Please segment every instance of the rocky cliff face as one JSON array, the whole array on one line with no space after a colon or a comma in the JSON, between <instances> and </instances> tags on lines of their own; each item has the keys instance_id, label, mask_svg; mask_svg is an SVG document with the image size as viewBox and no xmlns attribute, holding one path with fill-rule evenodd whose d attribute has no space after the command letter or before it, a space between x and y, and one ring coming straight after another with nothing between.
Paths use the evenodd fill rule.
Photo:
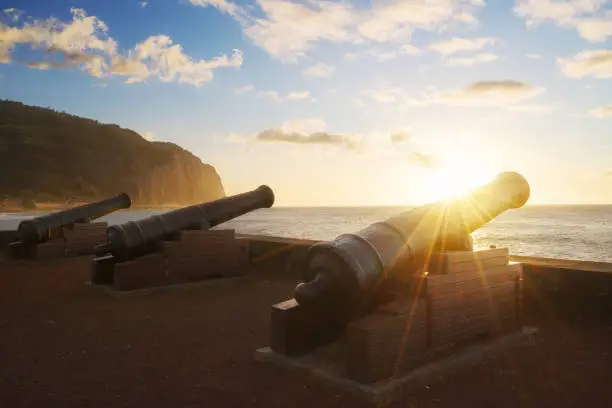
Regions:
<instances>
[{"instance_id":1,"label":"rocky cliff face","mask_svg":"<svg viewBox=\"0 0 612 408\"><path fill-rule=\"evenodd\" d=\"M150 142L131 130L43 108L28 106L15 102L0 100L0 198L18 199L25 198L38 201L91 200L104 198L124 192L131 196L134 204L148 206L171 204L186 205L208 201L224 197L225 193L219 176L214 168L175 144L163 142Z\"/></svg>"},{"instance_id":2,"label":"rocky cliff face","mask_svg":"<svg viewBox=\"0 0 612 408\"><path fill-rule=\"evenodd\" d=\"M178 204L185 205L194 204L214 200L226 196L219 176L214 167L202 163L199 159L192 157L187 157L174 154L168 163L152 168L138 183L137 191L132 198L136 204L144 203L150 205Z\"/></svg>"}]
</instances>

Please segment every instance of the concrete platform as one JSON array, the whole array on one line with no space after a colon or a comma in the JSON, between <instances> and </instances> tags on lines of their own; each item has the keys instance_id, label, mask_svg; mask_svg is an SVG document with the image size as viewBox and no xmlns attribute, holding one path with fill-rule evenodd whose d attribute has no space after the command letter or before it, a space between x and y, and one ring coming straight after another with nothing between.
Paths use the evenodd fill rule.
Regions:
<instances>
[{"instance_id":1,"label":"concrete platform","mask_svg":"<svg viewBox=\"0 0 612 408\"><path fill-rule=\"evenodd\" d=\"M268 347L257 349L255 353L255 360L295 370L305 371L315 378L346 391L357 395L379 406L388 404L403 398L413 389L427 385L447 375L452 371L459 371L476 365L489 355L497 353L505 349L523 346L535 345L535 336L540 329L534 327L524 327L521 331L515 332L485 343L478 343L460 349L451 356L427 364L402 376L372 384L364 384L349 379L343 376L343 368L339 359L334 357L341 353L342 342L337 342L321 348L315 352L305 356L297 357L289 357L275 353Z\"/></svg>"}]
</instances>

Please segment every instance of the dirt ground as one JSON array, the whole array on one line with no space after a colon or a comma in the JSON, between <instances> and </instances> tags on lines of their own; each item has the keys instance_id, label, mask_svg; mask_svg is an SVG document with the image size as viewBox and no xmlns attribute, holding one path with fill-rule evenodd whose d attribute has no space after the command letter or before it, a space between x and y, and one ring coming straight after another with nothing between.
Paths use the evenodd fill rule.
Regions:
<instances>
[{"instance_id":1,"label":"dirt ground","mask_svg":"<svg viewBox=\"0 0 612 408\"><path fill-rule=\"evenodd\" d=\"M253 350L267 345L269 309L272 304L290 297L295 280L263 271L237 283L208 286L191 290L135 297L117 298L93 290L86 285L89 263L84 259L39 267L0 264L0 407L106 407L173 407L352 407L372 406L303 375L254 361ZM612 324L582 322L568 324L550 314L546 317L528 317L528 324L541 327L537 346L509 351L478 366L422 388L394 406L401 407L556 407L612 406Z\"/></svg>"}]
</instances>

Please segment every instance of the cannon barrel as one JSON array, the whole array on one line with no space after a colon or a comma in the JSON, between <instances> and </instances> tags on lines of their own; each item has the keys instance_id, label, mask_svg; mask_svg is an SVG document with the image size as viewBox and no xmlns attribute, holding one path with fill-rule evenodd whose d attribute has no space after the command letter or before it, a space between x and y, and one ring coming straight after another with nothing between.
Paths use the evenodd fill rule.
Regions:
<instances>
[{"instance_id":1,"label":"cannon barrel","mask_svg":"<svg viewBox=\"0 0 612 408\"><path fill-rule=\"evenodd\" d=\"M19 225L17 230L17 234L20 241L26 244L36 244L48 241L62 234L62 228L78 222L88 222L118 210L131 207L131 199L128 194L123 193L114 197L92 203L45 215L22 221Z\"/></svg>"},{"instance_id":2,"label":"cannon barrel","mask_svg":"<svg viewBox=\"0 0 612 408\"><path fill-rule=\"evenodd\" d=\"M304 259L303 281L295 287L294 296L299 305L323 308L327 313L334 314L343 321L376 302L376 292L393 274L393 268L401 258L403 265L411 265L415 272L423 268L433 250L458 250L471 249L471 238L470 234L506 210L523 207L530 195L530 186L520 173L503 172L492 182L473 191L461 199L442 201L425 205L370 225L356 233L339 235L334 241L318 243L310 247Z\"/></svg>"},{"instance_id":3,"label":"cannon barrel","mask_svg":"<svg viewBox=\"0 0 612 408\"><path fill-rule=\"evenodd\" d=\"M107 228L107 243L98 246L95 252L99 255L110 253L118 260L128 260L155 251L159 242L172 236L184 230L193 229L210 228L260 208L267 208L273 205L275 197L270 187L263 185L254 190L213 201L181 208L157 215Z\"/></svg>"}]
</instances>

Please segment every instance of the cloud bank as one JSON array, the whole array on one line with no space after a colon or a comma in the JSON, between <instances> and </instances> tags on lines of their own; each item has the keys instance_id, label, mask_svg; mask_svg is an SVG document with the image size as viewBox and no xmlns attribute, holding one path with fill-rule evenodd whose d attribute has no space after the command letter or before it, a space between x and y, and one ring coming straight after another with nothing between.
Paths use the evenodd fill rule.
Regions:
<instances>
[{"instance_id":1,"label":"cloud bank","mask_svg":"<svg viewBox=\"0 0 612 408\"><path fill-rule=\"evenodd\" d=\"M317 77L323 77L323 78L331 76L335 70L335 68L326 64L320 63L307 68L302 74L306 76Z\"/></svg>"},{"instance_id":2,"label":"cloud bank","mask_svg":"<svg viewBox=\"0 0 612 408\"><path fill-rule=\"evenodd\" d=\"M489 45L494 45L498 41L494 38L485 37L475 38L466 38L454 37L452 39L434 43L430 45L431 49L445 55L455 54L461 52L478 51Z\"/></svg>"},{"instance_id":3,"label":"cloud bank","mask_svg":"<svg viewBox=\"0 0 612 408\"><path fill-rule=\"evenodd\" d=\"M604 106L597 108L594 109L589 112L590 115L599 118L607 118L612 117L612 105L606 105L608 106Z\"/></svg>"},{"instance_id":4,"label":"cloud bank","mask_svg":"<svg viewBox=\"0 0 612 408\"><path fill-rule=\"evenodd\" d=\"M401 42L407 44L415 30L437 31L456 24L473 24L476 20L475 14L485 5L484 0L399 0L377 1L368 6L358 6L345 2L334 2L315 0L306 2L270 0L256 0L258 15L253 9L241 6L229 0L189 0L192 4L204 7L213 7L235 19L241 26L246 36L256 45L267 51L273 57L286 62L293 62L302 57L318 43L327 42L356 44L392 42Z\"/></svg>"},{"instance_id":5,"label":"cloud bank","mask_svg":"<svg viewBox=\"0 0 612 408\"><path fill-rule=\"evenodd\" d=\"M600 79L612 78L612 50L600 49L599 50L583 51L576 54L565 59L562 58L556 59L563 73L567 76L573 78L592 77Z\"/></svg>"},{"instance_id":6,"label":"cloud bank","mask_svg":"<svg viewBox=\"0 0 612 408\"><path fill-rule=\"evenodd\" d=\"M181 45L173 43L172 39L164 35L152 36L139 43L131 50L125 53L120 53L118 44L108 33L108 28L104 22L94 16L88 16L84 9L71 9L72 21L65 22L52 18L30 22L20 18L13 19L13 25L0 23L0 63L9 63L13 61L13 54L17 46L28 46L34 50L42 52L34 60L18 61L32 68L43 69L79 69L97 78L124 77L126 83L136 83L154 79L164 82L175 82L199 86L213 79L213 71L220 68L241 67L243 60L242 52L235 49L232 56L221 55L210 60L195 60L185 53Z\"/></svg>"},{"instance_id":7,"label":"cloud bank","mask_svg":"<svg viewBox=\"0 0 612 408\"><path fill-rule=\"evenodd\" d=\"M612 11L603 9L611 1L607 0L516 0L514 9L514 13L525 20L527 27L535 27L543 23L552 23L562 28L575 30L583 38L592 42L605 42L612 34Z\"/></svg>"},{"instance_id":8,"label":"cloud bank","mask_svg":"<svg viewBox=\"0 0 612 408\"><path fill-rule=\"evenodd\" d=\"M306 91L290 92L288 94L284 95L279 94L277 91L262 91L257 94L258 97L268 98L273 100L277 102L302 100L310 98L310 92Z\"/></svg>"},{"instance_id":9,"label":"cloud bank","mask_svg":"<svg viewBox=\"0 0 612 408\"><path fill-rule=\"evenodd\" d=\"M475 82L465 87L453 90L440 92L431 95L431 101L455 105L472 106L499 106L512 105L534 97L544 92L544 89L525 82L510 80L500 80L498 81L481 81Z\"/></svg>"},{"instance_id":10,"label":"cloud bank","mask_svg":"<svg viewBox=\"0 0 612 408\"><path fill-rule=\"evenodd\" d=\"M277 127L272 127L248 136L230 135L227 140L231 142L243 143L250 142L254 146L258 144L280 144L302 146L334 147L350 153L363 156L382 155L405 161L419 167L429 169L437 167L441 165L440 161L433 156L422 151L416 145L410 132L404 130L399 132L362 134L335 132L328 132L326 122L319 118L314 117L288 121Z\"/></svg>"}]
</instances>

